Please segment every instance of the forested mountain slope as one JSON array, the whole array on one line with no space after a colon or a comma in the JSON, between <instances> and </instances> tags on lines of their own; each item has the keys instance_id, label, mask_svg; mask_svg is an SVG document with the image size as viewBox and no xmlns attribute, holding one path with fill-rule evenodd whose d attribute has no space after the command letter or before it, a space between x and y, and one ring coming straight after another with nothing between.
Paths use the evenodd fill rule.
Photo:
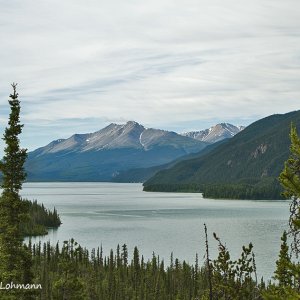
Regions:
<instances>
[{"instance_id":1,"label":"forested mountain slope","mask_svg":"<svg viewBox=\"0 0 300 300\"><path fill-rule=\"evenodd\" d=\"M300 130L300 111L296 111L285 114L278 114L267 117L253 123L239 133L234 137L202 157L180 162L168 170L161 171L144 183L144 190L149 191L199 191L203 192L205 197L226 198L239 198L266 199L281 198L280 193L281 188L277 180L279 174L283 167L284 161L289 157L289 144L290 146L289 134L290 126L292 121Z\"/></svg>"},{"instance_id":2,"label":"forested mountain slope","mask_svg":"<svg viewBox=\"0 0 300 300\"><path fill-rule=\"evenodd\" d=\"M200 152L188 154L189 155L182 156L177 159L166 164L151 167L147 168L136 168L122 171L115 175L112 180L114 182L124 182L122 183L131 182L145 182L153 176L158 172L162 170L168 169L172 167L180 161L192 159L199 158L204 155L205 155L217 147L221 144L225 143L228 139L222 139L222 140L207 146L202 150Z\"/></svg>"}]
</instances>

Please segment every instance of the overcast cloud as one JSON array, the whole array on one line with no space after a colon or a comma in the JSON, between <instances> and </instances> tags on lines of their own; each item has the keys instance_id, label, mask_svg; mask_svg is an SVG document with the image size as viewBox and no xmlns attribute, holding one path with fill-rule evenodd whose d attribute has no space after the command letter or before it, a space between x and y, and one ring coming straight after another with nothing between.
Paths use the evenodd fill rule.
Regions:
<instances>
[{"instance_id":1,"label":"overcast cloud","mask_svg":"<svg viewBox=\"0 0 300 300\"><path fill-rule=\"evenodd\" d=\"M22 105L22 120L25 124L23 144L31 150L56 138L67 137L73 133L95 131L112 122L138 121L146 126L181 131L206 128L218 122L229 122L239 125L246 125L262 117L276 113L283 113L299 109L300 87L300 0L294 0L148 0L63 0L9 0L0 0L0 121L2 132L7 119L8 108L6 102L11 82L18 82Z\"/></svg>"}]
</instances>

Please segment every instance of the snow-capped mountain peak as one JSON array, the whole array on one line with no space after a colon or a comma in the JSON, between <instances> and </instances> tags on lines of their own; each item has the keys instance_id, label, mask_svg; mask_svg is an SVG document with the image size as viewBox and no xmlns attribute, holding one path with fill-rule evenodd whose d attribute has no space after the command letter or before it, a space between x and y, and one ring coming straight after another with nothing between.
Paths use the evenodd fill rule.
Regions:
<instances>
[{"instance_id":1,"label":"snow-capped mountain peak","mask_svg":"<svg viewBox=\"0 0 300 300\"><path fill-rule=\"evenodd\" d=\"M181 134L184 136L190 137L195 139L198 140L210 143L214 143L220 141L224 139L233 137L235 135L245 128L244 126L236 126L229 123L220 123L207 129L199 131L194 131L183 133Z\"/></svg>"}]
</instances>

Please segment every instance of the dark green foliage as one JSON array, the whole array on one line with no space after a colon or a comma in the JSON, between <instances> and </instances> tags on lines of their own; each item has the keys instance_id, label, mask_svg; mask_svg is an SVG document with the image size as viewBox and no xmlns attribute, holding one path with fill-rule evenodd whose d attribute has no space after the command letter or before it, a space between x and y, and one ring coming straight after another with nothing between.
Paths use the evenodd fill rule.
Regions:
<instances>
[{"instance_id":1,"label":"dark green foliage","mask_svg":"<svg viewBox=\"0 0 300 300\"><path fill-rule=\"evenodd\" d=\"M133 258L129 264L127 258L127 248L124 244L121 256L118 249L115 254L111 249L110 256L102 258L99 250L92 250L90 254L86 249L81 248L77 243L72 240L64 243L62 250L57 247L43 246L39 245L33 249L34 268L36 276L36 282L40 282L44 288L41 294L41 299L121 299L191 299L195 291L191 288L195 285L194 268L185 263L165 268L163 261L159 261L159 257L153 255L153 259L146 262L140 256L137 248L134 249ZM198 279L204 274L204 269L197 269Z\"/></svg>"},{"instance_id":2,"label":"dark green foliage","mask_svg":"<svg viewBox=\"0 0 300 300\"><path fill-rule=\"evenodd\" d=\"M213 261L213 290L214 299L260 299L260 291L256 281L256 273L252 250L254 246L250 243L248 247L243 246L241 256L238 260L234 261L231 260L230 254L226 246L222 243L218 237L214 234L215 239L219 242L219 254L217 259Z\"/></svg>"},{"instance_id":3,"label":"dark green foliage","mask_svg":"<svg viewBox=\"0 0 300 300\"><path fill-rule=\"evenodd\" d=\"M38 204L36 200L34 201L25 200L21 200L24 201L28 207L29 212L29 216L26 221L21 224L22 232L23 236L28 236L47 235L47 228L57 228L61 225L61 221L56 209L54 207L53 211L45 208L43 204Z\"/></svg>"},{"instance_id":4,"label":"dark green foliage","mask_svg":"<svg viewBox=\"0 0 300 300\"><path fill-rule=\"evenodd\" d=\"M274 273L274 278L277 282L277 284L274 283L269 285L265 291L263 291L263 298L267 300L277 300L286 299L291 300L300 299L300 264L291 261L291 256L289 253L289 248L287 244L287 234L285 230L281 239L282 242L278 260L276 262L276 269Z\"/></svg>"},{"instance_id":5,"label":"dark green foliage","mask_svg":"<svg viewBox=\"0 0 300 300\"><path fill-rule=\"evenodd\" d=\"M25 202L21 200L19 193L26 176L23 166L27 156L26 149L21 149L19 143L19 135L22 131L23 125L20 124L19 113L20 115L20 104L16 90L16 84L12 84L13 92L10 96L9 104L11 111L9 117L8 126L5 130L3 139L6 145L4 151L4 155L3 159L0 163L0 169L2 173L2 182L1 186L3 190L0 199L0 280L5 284L10 282L21 283L30 283L32 279L31 266L31 258L27 247L23 245L23 237L21 228L21 224L25 219L28 214L28 208ZM2 294L5 299L30 299L31 293L21 293L20 290L5 290Z\"/></svg>"},{"instance_id":6,"label":"dark green foliage","mask_svg":"<svg viewBox=\"0 0 300 300\"><path fill-rule=\"evenodd\" d=\"M174 300L181 299L191 300L202 299L208 299L207 267L199 267L197 257L195 266L184 262L180 262L171 255L170 265L165 265L164 261L154 254L151 260L145 261L135 246L132 259L129 263L126 244L122 246L122 251L118 245L116 253L111 250L109 256L103 258L101 249L93 249L90 253L72 240L64 243L61 249L57 244L54 248L48 243L43 245L39 244L32 247L32 252L34 264L35 282L41 283L43 288L38 299L66 299L71 300L80 299L130 300L137 299L141 300L148 299ZM241 258L234 262L229 262L229 268L235 272L233 276L227 274L227 268L224 264L228 259L223 255L224 251L220 249L220 256L211 264L214 287L212 299L261 299L259 295L259 288L252 278L254 274L250 254L253 248L244 248ZM224 289L231 290L230 294L223 294Z\"/></svg>"},{"instance_id":7,"label":"dark green foliage","mask_svg":"<svg viewBox=\"0 0 300 300\"><path fill-rule=\"evenodd\" d=\"M291 140L291 144L290 148L291 154L288 160L285 162L284 169L281 173L279 179L284 189L283 195L288 198L292 198L292 202L290 208L291 213L289 222L290 226L291 233L293 236L294 241L293 245L293 249L296 255L300 254L300 139L297 133L296 127L292 124L290 135Z\"/></svg>"},{"instance_id":8,"label":"dark green foliage","mask_svg":"<svg viewBox=\"0 0 300 300\"><path fill-rule=\"evenodd\" d=\"M0 169L3 175L2 180L1 187L3 190L3 194L6 195L18 194L19 190L22 188L22 184L26 178L26 174L23 166L25 162L27 156L26 149L21 149L19 143L19 135L22 131L24 125L20 124L20 102L18 99L18 94L16 91L16 84L12 84L13 90L13 94L10 95L11 100L8 100L10 107L11 111L9 117L8 126L5 130L5 133L3 139L6 144L4 151L5 154L2 161L0 163Z\"/></svg>"},{"instance_id":9,"label":"dark green foliage","mask_svg":"<svg viewBox=\"0 0 300 300\"><path fill-rule=\"evenodd\" d=\"M289 140L288 136L290 124L293 121L299 128L300 124L300 111L297 111L282 115L273 115L258 121L250 125L231 139L201 157L180 162L169 169L158 172L155 176L145 182L144 186L146 191L169 191L167 187L171 187L171 191L176 191L176 185L180 191L183 185L195 186L197 191L198 187L204 187L203 191L206 197L217 198L230 198L243 199L247 197L254 199L276 199L281 198L280 193L282 189L278 183L277 178L281 171L281 167L289 155ZM245 188L249 192L243 191Z\"/></svg>"},{"instance_id":10,"label":"dark green foliage","mask_svg":"<svg viewBox=\"0 0 300 300\"><path fill-rule=\"evenodd\" d=\"M243 183L229 184L211 184L203 185L201 190L203 193L203 197L207 198L242 199L284 199L281 195L281 188L278 183L277 179L270 177L259 181L255 184Z\"/></svg>"},{"instance_id":11,"label":"dark green foliage","mask_svg":"<svg viewBox=\"0 0 300 300\"><path fill-rule=\"evenodd\" d=\"M291 261L289 252L289 248L287 244L287 234L285 230L281 238L282 243L280 251L279 258L276 262L277 267L274 273L274 279L278 280L279 285L284 287L291 286L292 284L292 277L293 275L291 271L292 263Z\"/></svg>"},{"instance_id":12,"label":"dark green foliage","mask_svg":"<svg viewBox=\"0 0 300 300\"><path fill-rule=\"evenodd\" d=\"M72 239L70 242L65 242L60 255L57 266L60 274L59 278L54 279L52 283L53 285L53 299L70 299L79 300L87 298L87 283L85 283L80 279L79 272L78 263L82 257L81 247ZM49 244L46 247L45 255L46 255L48 265L51 261L51 248ZM55 256L59 255L57 252Z\"/></svg>"},{"instance_id":13,"label":"dark green foliage","mask_svg":"<svg viewBox=\"0 0 300 300\"><path fill-rule=\"evenodd\" d=\"M266 178L266 179L259 181L255 184L243 183L233 183L205 184L198 184L194 183L186 184L156 184L144 187L144 191L159 192L172 192L195 193L203 193L203 197L208 198L213 198L218 199L222 198L227 199L285 199L281 194L282 189L279 184L277 179L273 178Z\"/></svg>"},{"instance_id":14,"label":"dark green foliage","mask_svg":"<svg viewBox=\"0 0 300 300\"><path fill-rule=\"evenodd\" d=\"M188 192L192 193L193 192L203 192L204 186L199 184L153 184L155 185L146 186L144 187L144 191L159 192L184 192L182 193Z\"/></svg>"},{"instance_id":15,"label":"dark green foliage","mask_svg":"<svg viewBox=\"0 0 300 300\"><path fill-rule=\"evenodd\" d=\"M282 242L278 260L276 262L276 270L274 273L274 278L279 283L270 285L264 293L264 299L300 299L300 265L299 261L300 247L300 200L299 202L300 191L300 139L297 133L296 127L292 124L290 134L291 144L290 149L291 153L289 159L284 163L284 168L279 177L280 182L284 188L284 197L291 198L290 213L290 229L289 233L293 239L291 253L289 253L289 248L287 242L287 233L284 232L281 239Z\"/></svg>"}]
</instances>

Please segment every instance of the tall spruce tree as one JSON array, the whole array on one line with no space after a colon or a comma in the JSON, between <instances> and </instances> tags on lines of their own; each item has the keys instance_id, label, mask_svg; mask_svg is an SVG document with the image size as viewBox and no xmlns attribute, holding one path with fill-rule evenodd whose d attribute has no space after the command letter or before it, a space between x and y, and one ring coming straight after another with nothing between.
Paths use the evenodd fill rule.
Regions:
<instances>
[{"instance_id":1,"label":"tall spruce tree","mask_svg":"<svg viewBox=\"0 0 300 300\"><path fill-rule=\"evenodd\" d=\"M290 134L291 144L290 149L291 153L289 158L285 163L284 168L279 177L280 182L284 188L284 196L292 200L290 207L290 218L289 222L290 228L289 234L293 237L292 250L292 254L294 254L296 258L299 258L300 250L300 139L298 135L296 127L292 124ZM286 299L300 299L300 266L299 262L295 263L291 261L288 252L287 239L287 235L284 231L282 238L281 250L279 256L279 258L276 263L277 267L274 278L278 280L279 284L279 287L271 287L270 289L271 293L277 294ZM269 299L267 296L265 299Z\"/></svg>"},{"instance_id":2,"label":"tall spruce tree","mask_svg":"<svg viewBox=\"0 0 300 300\"><path fill-rule=\"evenodd\" d=\"M264 300L279 300L283 299L292 300L300 299L299 280L300 269L300 265L292 261L289 252L289 248L287 242L287 234L285 230L280 240L282 241L279 256L276 262L276 269L274 273L274 278L277 282L269 285L266 290L262 290L262 295Z\"/></svg>"},{"instance_id":3,"label":"tall spruce tree","mask_svg":"<svg viewBox=\"0 0 300 300\"><path fill-rule=\"evenodd\" d=\"M290 206L290 218L289 222L290 226L290 232L293 237L292 249L297 258L300 253L300 139L297 133L296 127L292 123L290 135L291 143L290 149L291 153L289 159L285 163L284 169L281 173L279 179L281 183L285 190L283 194L287 198L293 199Z\"/></svg>"},{"instance_id":4,"label":"tall spruce tree","mask_svg":"<svg viewBox=\"0 0 300 300\"><path fill-rule=\"evenodd\" d=\"M5 131L3 139L6 145L4 151L4 156L0 164L0 169L2 173L2 180L1 187L3 190L0 200L0 278L3 284L12 282L17 283L22 283L26 284L32 282L31 265L31 255L23 242L22 232L20 226L21 222L25 219L28 213L28 206L20 197L19 192L26 177L24 169L24 165L27 155L26 150L20 147L19 135L21 134L23 126L20 122L20 103L16 89L17 84L12 84L13 92L8 100L10 107L10 113L7 127ZM13 290L9 290L3 299L30 299L29 295L23 291Z\"/></svg>"},{"instance_id":5,"label":"tall spruce tree","mask_svg":"<svg viewBox=\"0 0 300 300\"><path fill-rule=\"evenodd\" d=\"M285 230L281 238L282 244L281 242L281 247L278 260L276 261L276 265L277 267L274 273L274 279L278 280L279 285L284 286L292 286L292 273L291 269L292 265L289 252L289 248L287 242L287 234Z\"/></svg>"}]
</instances>

